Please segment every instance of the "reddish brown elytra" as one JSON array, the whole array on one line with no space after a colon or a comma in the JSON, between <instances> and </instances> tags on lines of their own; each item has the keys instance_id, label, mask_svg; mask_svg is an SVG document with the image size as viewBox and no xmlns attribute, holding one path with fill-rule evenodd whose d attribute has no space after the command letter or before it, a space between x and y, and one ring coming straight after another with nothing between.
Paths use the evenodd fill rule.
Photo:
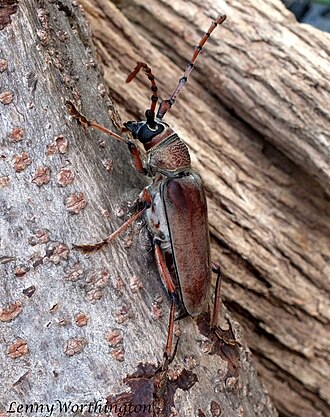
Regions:
<instances>
[{"instance_id":1,"label":"reddish brown elytra","mask_svg":"<svg viewBox=\"0 0 330 417\"><path fill-rule=\"evenodd\" d=\"M206 199L201 177L191 166L189 151L186 145L163 119L167 111L172 107L185 84L204 45L214 29L226 19L226 15L221 15L213 22L202 38L170 98L161 102L156 117L155 113L158 97L155 79L148 65L139 61L134 70L127 78L127 82L133 80L142 68L150 81L152 93L150 109L146 109L146 120L126 122L124 131L131 131L133 138L143 143L148 159L143 161L135 144L82 115L71 102L66 102L71 115L84 125L98 129L127 144L133 157L135 166L138 171L152 178L152 183L141 191L138 200L141 208L115 232L100 243L78 246L83 250L88 251L99 248L109 243L139 217L144 214L153 240L155 257L159 273L171 299L171 306L168 335L165 353L165 367L171 359L175 313L176 307L180 317L187 315L196 317L208 308L212 269L217 275L216 294L211 323L212 328L217 326L221 303L220 296L220 268L211 264Z\"/></svg>"}]
</instances>

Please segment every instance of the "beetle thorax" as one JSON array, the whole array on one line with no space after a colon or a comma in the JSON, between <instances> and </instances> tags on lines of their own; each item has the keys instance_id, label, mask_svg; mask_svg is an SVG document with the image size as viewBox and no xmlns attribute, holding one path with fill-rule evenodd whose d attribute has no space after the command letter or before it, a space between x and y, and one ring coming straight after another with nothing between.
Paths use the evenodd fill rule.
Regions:
<instances>
[{"instance_id":1,"label":"beetle thorax","mask_svg":"<svg viewBox=\"0 0 330 417\"><path fill-rule=\"evenodd\" d=\"M162 133L158 135L149 143L145 145L148 155L148 167L151 171L155 172L159 171L172 173L190 168L191 166L191 162L188 147L171 128L167 127Z\"/></svg>"}]
</instances>

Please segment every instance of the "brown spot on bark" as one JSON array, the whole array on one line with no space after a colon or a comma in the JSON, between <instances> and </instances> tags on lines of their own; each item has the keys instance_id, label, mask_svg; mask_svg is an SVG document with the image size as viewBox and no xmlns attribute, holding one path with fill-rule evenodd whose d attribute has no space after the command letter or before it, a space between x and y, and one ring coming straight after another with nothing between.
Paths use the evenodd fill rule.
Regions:
<instances>
[{"instance_id":1,"label":"brown spot on bark","mask_svg":"<svg viewBox=\"0 0 330 417\"><path fill-rule=\"evenodd\" d=\"M81 327L86 326L89 320L89 318L86 314L82 313L78 313L75 317L75 319L77 326Z\"/></svg>"},{"instance_id":2,"label":"brown spot on bark","mask_svg":"<svg viewBox=\"0 0 330 417\"><path fill-rule=\"evenodd\" d=\"M15 128L9 133L9 137L12 142L20 142L22 139L24 135L24 130L21 128L17 128L19 127Z\"/></svg>"},{"instance_id":3,"label":"brown spot on bark","mask_svg":"<svg viewBox=\"0 0 330 417\"><path fill-rule=\"evenodd\" d=\"M103 97L106 95L107 91L105 85L102 83L100 83L97 87L99 92L102 98Z\"/></svg>"},{"instance_id":4,"label":"brown spot on bark","mask_svg":"<svg viewBox=\"0 0 330 417\"><path fill-rule=\"evenodd\" d=\"M94 302L102 298L104 292L106 287L107 288L109 284L109 280L110 276L108 271L104 270L90 275L86 278L85 288L86 296L86 301Z\"/></svg>"},{"instance_id":5,"label":"brown spot on bark","mask_svg":"<svg viewBox=\"0 0 330 417\"><path fill-rule=\"evenodd\" d=\"M36 291L36 287L33 285L25 289L23 289L23 294L29 298L31 298L35 292Z\"/></svg>"},{"instance_id":6,"label":"brown spot on bark","mask_svg":"<svg viewBox=\"0 0 330 417\"><path fill-rule=\"evenodd\" d=\"M110 216L110 212L108 210L104 209L103 211L102 209L102 214L105 218L109 218Z\"/></svg>"},{"instance_id":7,"label":"brown spot on bark","mask_svg":"<svg viewBox=\"0 0 330 417\"><path fill-rule=\"evenodd\" d=\"M132 314L131 307L125 304L123 304L120 308L116 310L114 314L116 323L121 324L128 322L131 317L132 319Z\"/></svg>"},{"instance_id":8,"label":"brown spot on bark","mask_svg":"<svg viewBox=\"0 0 330 417\"><path fill-rule=\"evenodd\" d=\"M48 167L37 167L34 177L32 181L34 183L39 187L45 184L48 184L50 180L50 168Z\"/></svg>"},{"instance_id":9,"label":"brown spot on bark","mask_svg":"<svg viewBox=\"0 0 330 417\"><path fill-rule=\"evenodd\" d=\"M35 232L35 236L37 237L39 243L43 244L48 242L49 240L49 234L48 230L43 229L39 229Z\"/></svg>"},{"instance_id":10,"label":"brown spot on bark","mask_svg":"<svg viewBox=\"0 0 330 417\"><path fill-rule=\"evenodd\" d=\"M137 293L143 286L142 282L140 278L136 276L134 276L130 278L130 287L133 293Z\"/></svg>"},{"instance_id":11,"label":"brown spot on bark","mask_svg":"<svg viewBox=\"0 0 330 417\"><path fill-rule=\"evenodd\" d=\"M77 214L83 209L87 206L87 202L83 193L82 192L78 192L78 193L71 194L68 198L66 202L66 207L69 212L73 214Z\"/></svg>"},{"instance_id":12,"label":"brown spot on bark","mask_svg":"<svg viewBox=\"0 0 330 417\"><path fill-rule=\"evenodd\" d=\"M73 268L66 271L68 275L65 278L66 280L74 282L78 280L82 277L84 269L80 263L77 263L73 265Z\"/></svg>"},{"instance_id":13,"label":"brown spot on bark","mask_svg":"<svg viewBox=\"0 0 330 417\"><path fill-rule=\"evenodd\" d=\"M152 311L151 315L153 319L153 320L157 320L163 316L163 310L161 306L161 305L163 301L162 297L157 297L157 298L152 304Z\"/></svg>"},{"instance_id":14,"label":"brown spot on bark","mask_svg":"<svg viewBox=\"0 0 330 417\"><path fill-rule=\"evenodd\" d=\"M20 278L24 276L29 271L29 267L25 265L22 264L17 266L16 267L14 270L14 274L15 276Z\"/></svg>"},{"instance_id":15,"label":"brown spot on bark","mask_svg":"<svg viewBox=\"0 0 330 417\"><path fill-rule=\"evenodd\" d=\"M55 141L57 149L60 154L65 154L67 151L68 146L68 142L66 138L65 138L61 135L56 137L55 136Z\"/></svg>"},{"instance_id":16,"label":"brown spot on bark","mask_svg":"<svg viewBox=\"0 0 330 417\"><path fill-rule=\"evenodd\" d=\"M106 338L107 341L111 347L115 347L123 342L123 336L121 330L117 329L115 329L107 333Z\"/></svg>"},{"instance_id":17,"label":"brown spot on bark","mask_svg":"<svg viewBox=\"0 0 330 417\"><path fill-rule=\"evenodd\" d=\"M60 186L64 187L70 184L74 181L75 176L73 171L69 168L62 168L58 174L57 177L57 181Z\"/></svg>"},{"instance_id":18,"label":"brown spot on bark","mask_svg":"<svg viewBox=\"0 0 330 417\"><path fill-rule=\"evenodd\" d=\"M31 265L32 263L33 268L37 268L38 266L43 264L44 258L39 254L41 253L37 252L30 258Z\"/></svg>"},{"instance_id":19,"label":"brown spot on bark","mask_svg":"<svg viewBox=\"0 0 330 417\"><path fill-rule=\"evenodd\" d=\"M0 94L0 102L5 105L6 105L10 104L13 100L14 94L12 91L6 91ZM1 12L1 7L0 10Z\"/></svg>"},{"instance_id":20,"label":"brown spot on bark","mask_svg":"<svg viewBox=\"0 0 330 417\"><path fill-rule=\"evenodd\" d=\"M120 278L116 278L114 281L114 288L119 292L121 292L125 287L124 281Z\"/></svg>"},{"instance_id":21,"label":"brown spot on bark","mask_svg":"<svg viewBox=\"0 0 330 417\"><path fill-rule=\"evenodd\" d=\"M221 409L220 405L216 402L215 401L211 401L210 409L212 417L220 417L221 413Z\"/></svg>"},{"instance_id":22,"label":"brown spot on bark","mask_svg":"<svg viewBox=\"0 0 330 417\"><path fill-rule=\"evenodd\" d=\"M62 42L65 42L69 37L68 32L64 31L58 31L57 34L58 39Z\"/></svg>"},{"instance_id":23,"label":"brown spot on bark","mask_svg":"<svg viewBox=\"0 0 330 417\"><path fill-rule=\"evenodd\" d=\"M73 356L73 355L81 353L84 349L87 344L87 340L84 338L72 338L67 341L65 349L65 354L69 356Z\"/></svg>"},{"instance_id":24,"label":"brown spot on bark","mask_svg":"<svg viewBox=\"0 0 330 417\"><path fill-rule=\"evenodd\" d=\"M114 348L110 353L112 357L116 360L120 362L124 361L125 356L124 358L125 351L123 346L119 346L119 347Z\"/></svg>"},{"instance_id":25,"label":"brown spot on bark","mask_svg":"<svg viewBox=\"0 0 330 417\"><path fill-rule=\"evenodd\" d=\"M42 8L38 8L40 9L37 9L37 14L39 19L41 23L43 28L47 30L49 27L48 23L49 21L49 17L48 19L49 14L50 13L46 10Z\"/></svg>"},{"instance_id":26,"label":"brown spot on bark","mask_svg":"<svg viewBox=\"0 0 330 417\"><path fill-rule=\"evenodd\" d=\"M11 16L17 12L18 4L18 0L2 0L0 6L0 30L3 30L7 25L11 23Z\"/></svg>"},{"instance_id":27,"label":"brown spot on bark","mask_svg":"<svg viewBox=\"0 0 330 417\"><path fill-rule=\"evenodd\" d=\"M40 40L41 44L45 46L46 45L49 43L49 37L47 31L39 29L36 32L38 37Z\"/></svg>"},{"instance_id":28,"label":"brown spot on bark","mask_svg":"<svg viewBox=\"0 0 330 417\"><path fill-rule=\"evenodd\" d=\"M0 177L0 187L3 188L7 187L9 185L10 179L8 176L2 176L4 177Z\"/></svg>"},{"instance_id":29,"label":"brown spot on bark","mask_svg":"<svg viewBox=\"0 0 330 417\"><path fill-rule=\"evenodd\" d=\"M16 318L22 311L22 305L20 301L16 301L16 302L12 304L7 308L5 309L1 308L0 311L0 321L4 322L8 322Z\"/></svg>"},{"instance_id":30,"label":"brown spot on bark","mask_svg":"<svg viewBox=\"0 0 330 417\"><path fill-rule=\"evenodd\" d=\"M228 378L227 378L225 382L225 386L227 389L228 390L232 390L236 387L238 380L238 378L236 377L230 377Z\"/></svg>"},{"instance_id":31,"label":"brown spot on bark","mask_svg":"<svg viewBox=\"0 0 330 417\"><path fill-rule=\"evenodd\" d=\"M185 356L184 360L185 364L188 368L189 370L193 370L198 364L198 362L195 357L190 355L191 356Z\"/></svg>"},{"instance_id":32,"label":"brown spot on bark","mask_svg":"<svg viewBox=\"0 0 330 417\"><path fill-rule=\"evenodd\" d=\"M57 153L64 154L67 152L68 144L67 138L66 140L63 136L64 135L60 135L54 138L54 142L47 147L47 155L53 155Z\"/></svg>"},{"instance_id":33,"label":"brown spot on bark","mask_svg":"<svg viewBox=\"0 0 330 417\"><path fill-rule=\"evenodd\" d=\"M106 170L110 173L114 172L113 171L113 161L111 160L106 160L108 161L103 161L103 164Z\"/></svg>"},{"instance_id":34,"label":"brown spot on bark","mask_svg":"<svg viewBox=\"0 0 330 417\"><path fill-rule=\"evenodd\" d=\"M17 339L14 343L9 346L7 350L7 354L12 358L15 359L22 356L26 355L28 352L28 345L26 340L21 339Z\"/></svg>"},{"instance_id":35,"label":"brown spot on bark","mask_svg":"<svg viewBox=\"0 0 330 417\"><path fill-rule=\"evenodd\" d=\"M22 154L18 155L14 155L13 160L13 164L14 170L18 173L24 171L28 165L30 165L32 162L27 152L22 152Z\"/></svg>"},{"instance_id":36,"label":"brown spot on bark","mask_svg":"<svg viewBox=\"0 0 330 417\"><path fill-rule=\"evenodd\" d=\"M46 255L54 264L58 264L61 260L65 260L68 258L69 250L68 246L63 243L59 243L51 242L48 246L46 250Z\"/></svg>"},{"instance_id":37,"label":"brown spot on bark","mask_svg":"<svg viewBox=\"0 0 330 417\"><path fill-rule=\"evenodd\" d=\"M0 73L5 72L3 71L7 70L8 66L8 61L4 59L0 59Z\"/></svg>"}]
</instances>

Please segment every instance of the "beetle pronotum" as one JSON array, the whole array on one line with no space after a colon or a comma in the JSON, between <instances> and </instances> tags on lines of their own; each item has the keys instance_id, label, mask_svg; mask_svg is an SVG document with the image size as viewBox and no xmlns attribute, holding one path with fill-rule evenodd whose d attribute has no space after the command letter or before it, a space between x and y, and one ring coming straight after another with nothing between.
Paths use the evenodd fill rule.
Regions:
<instances>
[{"instance_id":1,"label":"beetle pronotum","mask_svg":"<svg viewBox=\"0 0 330 417\"><path fill-rule=\"evenodd\" d=\"M143 189L139 197L142 207L116 231L99 243L79 246L79 248L87 251L100 248L110 242L144 213L148 227L153 239L155 257L160 276L171 298L171 306L167 342L164 355L168 364L171 356L176 305L182 315L197 316L203 312L208 301L212 270L217 273L216 293L211 323L212 328L217 326L221 303L220 296L220 268L211 264L206 198L200 175L192 169L189 152L186 145L163 119L166 113L172 107L185 84L204 45L214 29L226 19L226 15L220 15L211 25L200 41L191 59L170 98L161 102L155 116L155 112L158 99L158 89L153 74L147 64L139 61L125 82L133 80L142 68L150 81L152 93L150 108L145 111L146 120L125 122L123 131L130 131L133 137L142 143L147 154L147 161L144 163L137 148L133 142L88 119L79 112L71 102L67 102L69 113L83 125L103 131L112 137L127 144L133 157L135 166L138 171L152 178L152 184ZM191 269L191 259L195 261Z\"/></svg>"}]
</instances>

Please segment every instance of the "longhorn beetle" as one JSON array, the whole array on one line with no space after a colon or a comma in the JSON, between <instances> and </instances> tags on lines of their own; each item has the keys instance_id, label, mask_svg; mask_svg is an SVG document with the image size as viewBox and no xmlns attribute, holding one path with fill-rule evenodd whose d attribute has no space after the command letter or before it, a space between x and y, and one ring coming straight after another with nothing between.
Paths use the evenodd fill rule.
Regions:
<instances>
[{"instance_id":1,"label":"longhorn beetle","mask_svg":"<svg viewBox=\"0 0 330 417\"><path fill-rule=\"evenodd\" d=\"M179 318L188 315L196 317L204 311L208 302L211 283L211 270L217 273L216 293L211 323L212 328L217 328L221 303L220 296L220 267L211 263L206 198L201 178L198 172L192 169L189 152L186 145L163 119L167 111L172 107L185 84L204 45L217 25L222 24L227 17L221 14L211 25L200 41L191 59L170 98L162 101L155 116L156 104L158 100L158 89L153 74L147 64L139 61L125 82L131 82L142 68L150 81L152 93L150 108L145 111L146 120L125 122L122 131L131 132L132 136L143 144L148 157L144 164L135 144L82 115L70 101L66 102L70 114L85 127L91 127L102 131L114 138L127 144L132 155L137 171L152 178L152 183L141 191L138 200L140 204L139 210L116 231L99 243L77 246L84 251L98 249L109 243L144 213L148 227L153 239L155 257L159 273L171 299L171 305L166 348L164 353L166 364L170 360L172 349L175 307L179 309Z\"/></svg>"}]
</instances>

